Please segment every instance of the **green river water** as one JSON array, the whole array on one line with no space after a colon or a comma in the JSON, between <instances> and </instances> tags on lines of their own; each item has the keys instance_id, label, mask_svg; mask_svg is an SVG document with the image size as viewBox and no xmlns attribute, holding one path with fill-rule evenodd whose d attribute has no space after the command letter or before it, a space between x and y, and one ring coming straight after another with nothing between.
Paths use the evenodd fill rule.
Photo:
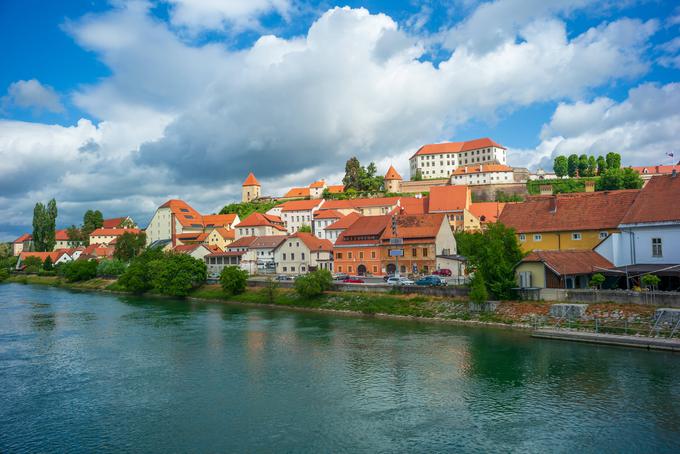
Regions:
<instances>
[{"instance_id":1,"label":"green river water","mask_svg":"<svg viewBox=\"0 0 680 454\"><path fill-rule=\"evenodd\" d=\"M273 310L233 305L125 297L15 284L0 285L0 453L27 452L311 452L461 452L680 453L680 355L535 339L523 332Z\"/></svg>"}]
</instances>

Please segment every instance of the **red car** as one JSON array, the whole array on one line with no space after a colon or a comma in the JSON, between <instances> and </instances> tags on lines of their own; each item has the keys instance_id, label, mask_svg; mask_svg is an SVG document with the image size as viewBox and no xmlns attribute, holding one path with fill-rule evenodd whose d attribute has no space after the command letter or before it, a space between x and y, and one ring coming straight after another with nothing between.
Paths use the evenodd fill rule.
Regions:
<instances>
[{"instance_id":1,"label":"red car","mask_svg":"<svg viewBox=\"0 0 680 454\"><path fill-rule=\"evenodd\" d=\"M360 278L356 277L348 277L343 280L344 283L348 283L363 284L364 282L364 280Z\"/></svg>"},{"instance_id":2,"label":"red car","mask_svg":"<svg viewBox=\"0 0 680 454\"><path fill-rule=\"evenodd\" d=\"M448 277L452 276L452 273L450 269L440 269L435 271L432 274L446 277Z\"/></svg>"}]
</instances>

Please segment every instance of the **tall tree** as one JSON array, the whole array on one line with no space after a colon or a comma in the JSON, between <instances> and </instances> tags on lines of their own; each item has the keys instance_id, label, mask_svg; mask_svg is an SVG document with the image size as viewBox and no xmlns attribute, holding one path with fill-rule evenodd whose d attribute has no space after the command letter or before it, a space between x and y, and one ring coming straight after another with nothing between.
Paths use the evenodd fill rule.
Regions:
<instances>
[{"instance_id":1,"label":"tall tree","mask_svg":"<svg viewBox=\"0 0 680 454\"><path fill-rule=\"evenodd\" d=\"M67 235L69 242L76 244L81 243L83 242L82 233L80 229L76 226L75 225L71 225L71 226L67 228Z\"/></svg>"},{"instance_id":2,"label":"tall tree","mask_svg":"<svg viewBox=\"0 0 680 454\"><path fill-rule=\"evenodd\" d=\"M597 175L601 175L606 171L607 167L606 161L604 157L600 156L598 156L596 161L597 165Z\"/></svg>"},{"instance_id":3,"label":"tall tree","mask_svg":"<svg viewBox=\"0 0 680 454\"><path fill-rule=\"evenodd\" d=\"M588 158L588 165L587 176L591 177L596 175L597 171L597 164L596 159L593 155Z\"/></svg>"},{"instance_id":4,"label":"tall tree","mask_svg":"<svg viewBox=\"0 0 680 454\"><path fill-rule=\"evenodd\" d=\"M587 155L583 154L579 157L578 169L578 173L579 177L583 177L587 176L589 164Z\"/></svg>"},{"instance_id":5,"label":"tall tree","mask_svg":"<svg viewBox=\"0 0 680 454\"><path fill-rule=\"evenodd\" d=\"M89 245L89 237L91 232L103 226L103 216L100 210L87 210L84 215L83 220L83 224L81 229L83 240L86 245Z\"/></svg>"},{"instance_id":6,"label":"tall tree","mask_svg":"<svg viewBox=\"0 0 680 454\"><path fill-rule=\"evenodd\" d=\"M363 175L364 171L359 161L356 157L352 157L346 162L345 171L345 175L342 181L344 186L345 190L349 189L353 189L358 191L361 190L361 179Z\"/></svg>"},{"instance_id":7,"label":"tall tree","mask_svg":"<svg viewBox=\"0 0 680 454\"><path fill-rule=\"evenodd\" d=\"M579 157L575 154L573 154L568 157L568 175L573 178L577 176L579 167Z\"/></svg>"},{"instance_id":8,"label":"tall tree","mask_svg":"<svg viewBox=\"0 0 680 454\"><path fill-rule=\"evenodd\" d=\"M114 253L114 257L123 261L130 261L141 253L144 249L146 245L146 236L144 232L137 234L127 232L119 236L116 242Z\"/></svg>"},{"instance_id":9,"label":"tall tree","mask_svg":"<svg viewBox=\"0 0 680 454\"><path fill-rule=\"evenodd\" d=\"M621 158L620 154L612 152L608 153L607 154L605 160L606 160L607 168L610 169L619 169L621 166Z\"/></svg>"},{"instance_id":10,"label":"tall tree","mask_svg":"<svg viewBox=\"0 0 680 454\"><path fill-rule=\"evenodd\" d=\"M56 243L55 237L56 221L58 213L55 199L51 199L46 206L40 202L35 204L33 218L33 238L35 250L40 252L51 251L54 247Z\"/></svg>"},{"instance_id":11,"label":"tall tree","mask_svg":"<svg viewBox=\"0 0 680 454\"><path fill-rule=\"evenodd\" d=\"M556 175L561 178L568 175L568 170L569 170L567 157L560 155L555 158L554 163L553 169Z\"/></svg>"}]
</instances>

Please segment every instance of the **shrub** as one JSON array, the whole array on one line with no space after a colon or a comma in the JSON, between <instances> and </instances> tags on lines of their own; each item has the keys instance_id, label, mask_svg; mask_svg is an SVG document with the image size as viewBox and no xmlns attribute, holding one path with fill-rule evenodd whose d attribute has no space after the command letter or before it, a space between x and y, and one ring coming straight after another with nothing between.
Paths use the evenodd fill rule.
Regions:
<instances>
[{"instance_id":1,"label":"shrub","mask_svg":"<svg viewBox=\"0 0 680 454\"><path fill-rule=\"evenodd\" d=\"M649 288L650 287L653 289L657 287L658 286L660 282L660 278L657 276L652 274L648 274L643 276L642 275L641 281L644 286Z\"/></svg>"},{"instance_id":2,"label":"shrub","mask_svg":"<svg viewBox=\"0 0 680 454\"><path fill-rule=\"evenodd\" d=\"M109 260L104 260L100 262L97 267L97 276L119 276L124 273L126 268L125 264L122 260L114 259Z\"/></svg>"},{"instance_id":3,"label":"shrub","mask_svg":"<svg viewBox=\"0 0 680 454\"><path fill-rule=\"evenodd\" d=\"M76 261L65 264L67 266L61 267L60 271L63 271L63 274L67 281L72 282L76 282L83 281L95 278L97 273L97 267L98 265L96 261L82 260L78 260Z\"/></svg>"},{"instance_id":4,"label":"shrub","mask_svg":"<svg viewBox=\"0 0 680 454\"><path fill-rule=\"evenodd\" d=\"M47 256L44 262L43 263L43 270L47 271L51 271L54 267L52 260L50 256Z\"/></svg>"},{"instance_id":5,"label":"shrub","mask_svg":"<svg viewBox=\"0 0 680 454\"><path fill-rule=\"evenodd\" d=\"M248 273L236 266L230 266L223 268L223 269L220 275L220 283L224 292L229 295L235 295L243 293L246 288Z\"/></svg>"},{"instance_id":6,"label":"shrub","mask_svg":"<svg viewBox=\"0 0 680 454\"><path fill-rule=\"evenodd\" d=\"M295 291L301 296L309 298L319 296L325 291L331 288L332 282L332 274L327 270L319 270L300 277L295 281Z\"/></svg>"},{"instance_id":7,"label":"shrub","mask_svg":"<svg viewBox=\"0 0 680 454\"><path fill-rule=\"evenodd\" d=\"M22 265L26 267L25 271L27 272L31 272L35 273L38 269L42 268L43 262L39 259L41 258L31 256L26 258L22 261ZM28 271L29 268L35 271Z\"/></svg>"},{"instance_id":8,"label":"shrub","mask_svg":"<svg viewBox=\"0 0 680 454\"><path fill-rule=\"evenodd\" d=\"M5 267L1 267L0 270L0 282L2 282L9 278L10 274L8 269Z\"/></svg>"},{"instance_id":9,"label":"shrub","mask_svg":"<svg viewBox=\"0 0 680 454\"><path fill-rule=\"evenodd\" d=\"M204 283L207 278L207 268L205 262L194 258L186 254L166 253L161 258L151 261L147 264L150 282L152 287L161 294L180 297L187 296L192 289Z\"/></svg>"},{"instance_id":10,"label":"shrub","mask_svg":"<svg viewBox=\"0 0 680 454\"><path fill-rule=\"evenodd\" d=\"M475 273L471 281L470 288L469 299L474 303L481 305L485 303L488 299L488 294L483 274L481 273Z\"/></svg>"},{"instance_id":11,"label":"shrub","mask_svg":"<svg viewBox=\"0 0 680 454\"><path fill-rule=\"evenodd\" d=\"M141 294L151 289L152 287L148 264L154 260L161 259L164 255L162 251L156 248L146 250L141 254L134 258L119 279L119 284L126 290L137 294Z\"/></svg>"},{"instance_id":12,"label":"shrub","mask_svg":"<svg viewBox=\"0 0 680 454\"><path fill-rule=\"evenodd\" d=\"M592 276L590 280L589 285L594 288L600 288L605 281L605 277L601 273L597 273Z\"/></svg>"}]
</instances>

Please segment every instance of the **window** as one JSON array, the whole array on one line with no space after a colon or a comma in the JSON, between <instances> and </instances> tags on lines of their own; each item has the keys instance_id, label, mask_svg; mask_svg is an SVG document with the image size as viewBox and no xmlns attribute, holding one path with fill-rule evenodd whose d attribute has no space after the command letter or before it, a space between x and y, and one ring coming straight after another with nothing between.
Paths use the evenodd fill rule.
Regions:
<instances>
[{"instance_id":1,"label":"window","mask_svg":"<svg viewBox=\"0 0 680 454\"><path fill-rule=\"evenodd\" d=\"M536 242L542 241L542 235L540 234L534 234L533 239Z\"/></svg>"},{"instance_id":2,"label":"window","mask_svg":"<svg viewBox=\"0 0 680 454\"><path fill-rule=\"evenodd\" d=\"M599 239L602 240L607 238L608 236L608 232L604 231L603 231L599 233Z\"/></svg>"},{"instance_id":3,"label":"window","mask_svg":"<svg viewBox=\"0 0 680 454\"><path fill-rule=\"evenodd\" d=\"M343 268L341 264L339 267L338 265L338 272L342 272L343 270Z\"/></svg>"},{"instance_id":4,"label":"window","mask_svg":"<svg viewBox=\"0 0 680 454\"><path fill-rule=\"evenodd\" d=\"M291 272L295 272L295 267L293 266L291 266Z\"/></svg>"},{"instance_id":5,"label":"window","mask_svg":"<svg viewBox=\"0 0 680 454\"><path fill-rule=\"evenodd\" d=\"M376 258L376 253L377 252L373 251L371 253L371 258L374 259Z\"/></svg>"},{"instance_id":6,"label":"window","mask_svg":"<svg viewBox=\"0 0 680 454\"><path fill-rule=\"evenodd\" d=\"M306 271L306 267L304 266L302 266L301 269L302 272Z\"/></svg>"},{"instance_id":7,"label":"window","mask_svg":"<svg viewBox=\"0 0 680 454\"><path fill-rule=\"evenodd\" d=\"M305 260L305 253L301 253L301 260Z\"/></svg>"},{"instance_id":8,"label":"window","mask_svg":"<svg viewBox=\"0 0 680 454\"><path fill-rule=\"evenodd\" d=\"M338 252L337 254L336 252L336 259L342 259L342 253Z\"/></svg>"},{"instance_id":9,"label":"window","mask_svg":"<svg viewBox=\"0 0 680 454\"><path fill-rule=\"evenodd\" d=\"M412 250L412 257L417 257L417 250L418 249L414 248Z\"/></svg>"},{"instance_id":10,"label":"window","mask_svg":"<svg viewBox=\"0 0 680 454\"><path fill-rule=\"evenodd\" d=\"M660 238L652 238L652 256L655 257L661 257L663 256L662 251L662 239Z\"/></svg>"},{"instance_id":11,"label":"window","mask_svg":"<svg viewBox=\"0 0 680 454\"><path fill-rule=\"evenodd\" d=\"M359 259L363 259L364 257L364 253L365 252L361 251L359 253Z\"/></svg>"},{"instance_id":12,"label":"window","mask_svg":"<svg viewBox=\"0 0 680 454\"><path fill-rule=\"evenodd\" d=\"M353 268L352 266L348 266L348 272L351 273L353 272Z\"/></svg>"},{"instance_id":13,"label":"window","mask_svg":"<svg viewBox=\"0 0 680 454\"><path fill-rule=\"evenodd\" d=\"M283 269L283 272L287 272L287 267L284 266L282 269Z\"/></svg>"},{"instance_id":14,"label":"window","mask_svg":"<svg viewBox=\"0 0 680 454\"><path fill-rule=\"evenodd\" d=\"M526 235L524 234L520 234L519 236L519 240L523 242L526 241Z\"/></svg>"},{"instance_id":15,"label":"window","mask_svg":"<svg viewBox=\"0 0 680 454\"><path fill-rule=\"evenodd\" d=\"M372 269L373 269L373 273L376 274L377 274L378 270L378 267L377 266L373 266Z\"/></svg>"},{"instance_id":16,"label":"window","mask_svg":"<svg viewBox=\"0 0 680 454\"><path fill-rule=\"evenodd\" d=\"M293 253L291 253L291 261L295 260L295 254Z\"/></svg>"},{"instance_id":17,"label":"window","mask_svg":"<svg viewBox=\"0 0 680 454\"><path fill-rule=\"evenodd\" d=\"M353 258L353 254L352 252L348 252L348 259L352 259Z\"/></svg>"},{"instance_id":18,"label":"window","mask_svg":"<svg viewBox=\"0 0 680 454\"><path fill-rule=\"evenodd\" d=\"M428 250L427 248L423 248L422 251L422 255L423 257L427 257L428 255Z\"/></svg>"},{"instance_id":19,"label":"window","mask_svg":"<svg viewBox=\"0 0 680 454\"><path fill-rule=\"evenodd\" d=\"M285 262L286 258L286 253L283 253L282 256L282 257Z\"/></svg>"},{"instance_id":20,"label":"window","mask_svg":"<svg viewBox=\"0 0 680 454\"><path fill-rule=\"evenodd\" d=\"M572 233L571 237L573 241L578 241L582 239L582 237L581 233L577 232L573 233Z\"/></svg>"}]
</instances>

